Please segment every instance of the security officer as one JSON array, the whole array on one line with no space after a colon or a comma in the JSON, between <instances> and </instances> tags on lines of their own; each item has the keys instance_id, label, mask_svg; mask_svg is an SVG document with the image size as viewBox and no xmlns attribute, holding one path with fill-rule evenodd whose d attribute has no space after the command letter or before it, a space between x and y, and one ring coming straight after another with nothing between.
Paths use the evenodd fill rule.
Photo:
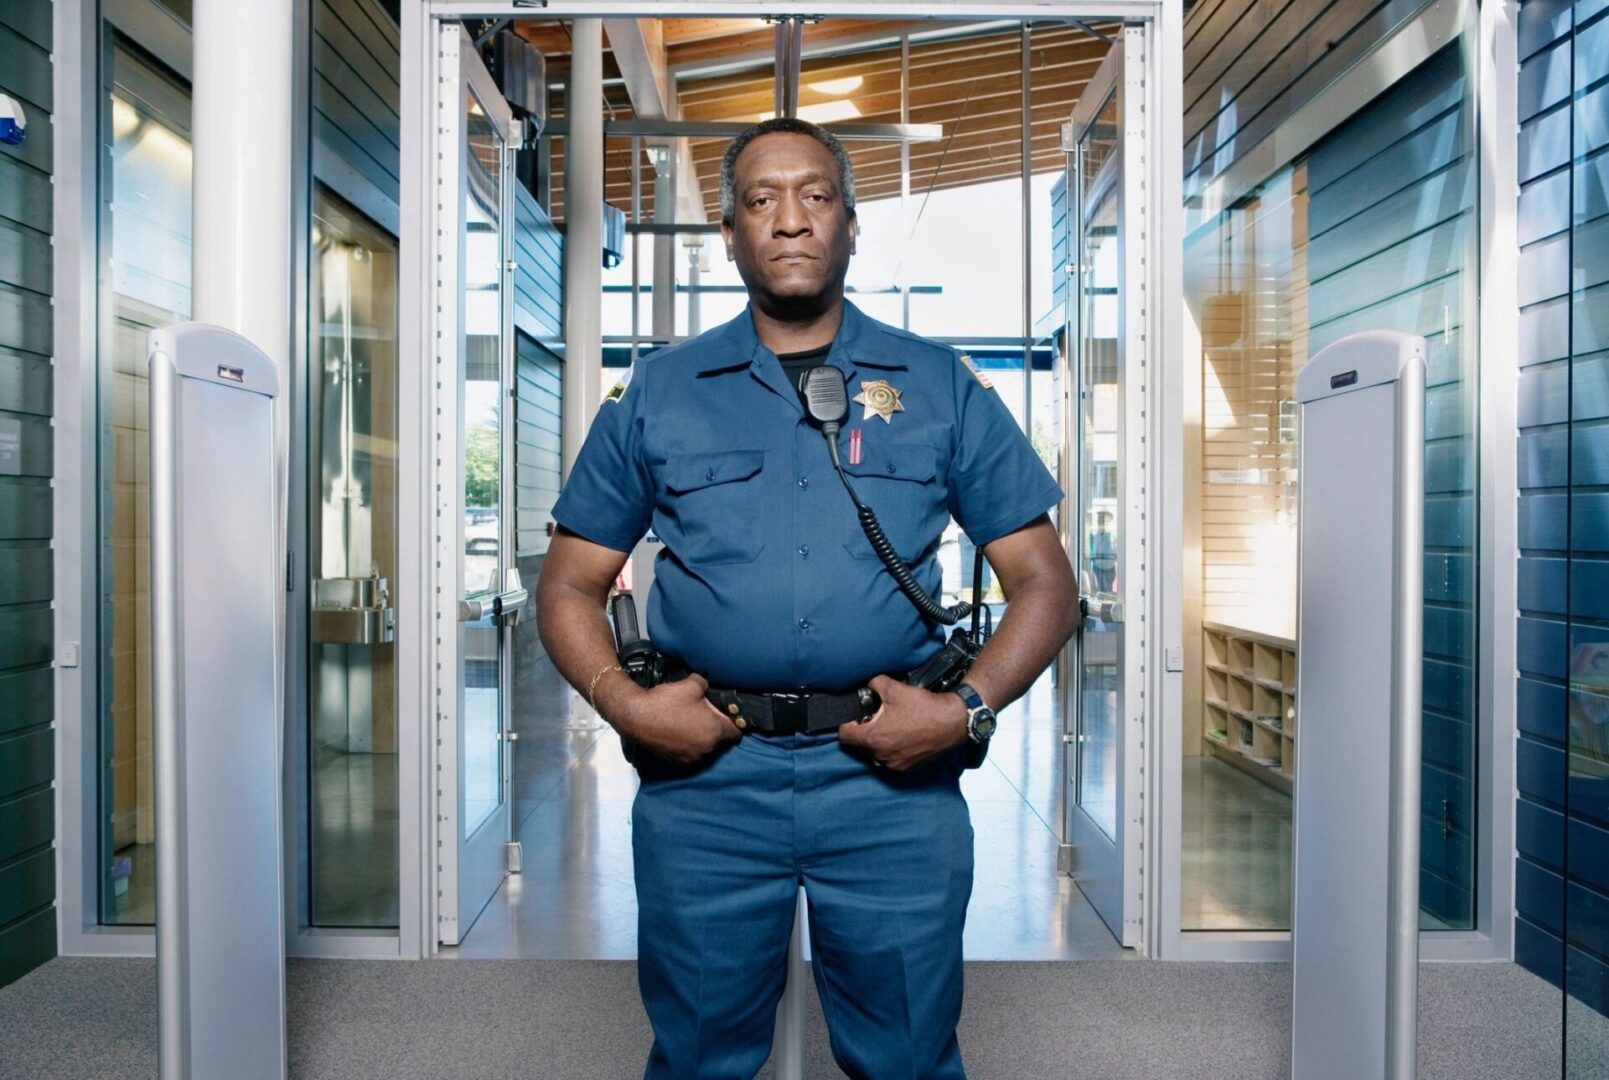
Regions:
<instances>
[{"instance_id":1,"label":"security officer","mask_svg":"<svg viewBox=\"0 0 1609 1080\"><path fill-rule=\"evenodd\" d=\"M538 583L540 635L556 665L628 742L642 781L631 812L639 920L639 986L654 1032L647 1077L750 1078L769 1054L799 884L806 888L815 976L836 1061L851 1077L963 1077L955 1030L962 1006L962 930L973 877L973 833L958 782L969 744L987 736L996 711L1023 694L1074 629L1077 586L1047 513L1063 495L985 378L962 355L871 319L844 300L843 285L857 230L850 161L834 137L812 124L781 117L750 128L729 146L722 168L723 237L749 292L750 306L730 323L648 358L602 405L553 513L559 527ZM796 375L822 363L841 371L855 404L837 439L843 468L924 590L939 593L938 541L951 515L985 552L1011 603L960 691L938 695L900 680L944 643L944 627L925 621L876 556L807 410ZM647 607L646 634L695 674L643 690L619 668L603 606L626 557L650 526L664 542ZM882 705L866 720L855 691L869 684Z\"/></svg>"}]
</instances>

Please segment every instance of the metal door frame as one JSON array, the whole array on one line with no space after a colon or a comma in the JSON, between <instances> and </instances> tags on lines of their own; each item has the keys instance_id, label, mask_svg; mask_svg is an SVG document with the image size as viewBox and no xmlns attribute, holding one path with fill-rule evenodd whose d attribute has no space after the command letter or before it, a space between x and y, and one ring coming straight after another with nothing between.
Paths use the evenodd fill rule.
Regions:
<instances>
[{"instance_id":1,"label":"metal door frame","mask_svg":"<svg viewBox=\"0 0 1609 1080\"><path fill-rule=\"evenodd\" d=\"M797 13L781 0L550 0L539 13L520 0L428 0L402 8L401 312L399 353L403 358L431 356L450 313L434 311L429 302L441 259L434 166L439 133L435 90L443 76L436 48L441 25L471 18L674 17L776 17ZM416 902L417 924L404 930L403 955L428 955L438 948L437 926L446 906L435 860L427 857L440 832L433 796L444 749L434 745L431 710L440 711L447 659L431 628L398 623L399 668L414 672L399 683L399 739L415 738L400 764L404 839L417 827L423 851L403 851L403 917ZM1182 82L1180 78L1134 79L1152 124L1142 170L1148 226L1125 259L1150 295L1182 297ZM1169 749L1179 754L1180 674L1164 671L1161 637L1152 636L1144 660L1145 792L1135 783L1128 788L1146 807L1145 879L1155 884L1136 913L1135 945L1155 956L1167 930L1166 897L1173 896L1172 926L1177 927L1177 883L1166 880L1167 857L1157 835L1162 807L1176 804L1179 783L1161 767ZM1141 41L1156 71L1182 71L1182 10L1166 0L959 0L945 7L945 18L1026 20L1121 19ZM429 377L403 382L399 389L400 519L421 522L436 507L436 495L425 479L437 448L436 410L445 406L434 368ZM1166 477L1145 493L1145 513L1151 525L1152 580L1145 586L1148 616L1176 646L1179 638L1181 482ZM1182 460L1182 367L1158 365L1145 418L1147 444L1165 460ZM822 0L811 12L831 19L932 18L932 5L906 0ZM404 529L399 547L399 578L430 594L440 581L431 544ZM1182 303L1145 308L1145 348L1158 357L1178 355L1182 340ZM577 384L591 372L576 372Z\"/></svg>"},{"instance_id":2,"label":"metal door frame","mask_svg":"<svg viewBox=\"0 0 1609 1080\"><path fill-rule=\"evenodd\" d=\"M467 194L467 135L462 117L465 95L471 93L504 139L499 169L500 320L502 325L500 383L507 385L512 339L509 252L512 222L509 143L515 138L513 117L461 25L441 21L435 33L435 90L431 104L435 168L432 187L432 233L452 241L436 244L428 306L434 309L435 331L429 352L437 406L430 422L432 454L425 472L432 506L431 629L435 683L431 721L436 764L427 802L433 809L435 904L430 944L457 945L466 929L461 924L468 875L478 882L506 875L505 845L511 837L508 744L500 755L501 807L468 838L461 834L463 755L460 727L464 710L460 610L462 587L460 570L465 544L462 499L461 363L464 239L462 207ZM507 638L499 632L500 738L508 729ZM508 555L506 506L499 509L499 574ZM499 434L505 458L508 444L505 401ZM507 468L500 470L502 497L507 499ZM451 296L455 303L436 303L438 298Z\"/></svg>"},{"instance_id":3,"label":"metal door frame","mask_svg":"<svg viewBox=\"0 0 1609 1080\"><path fill-rule=\"evenodd\" d=\"M1070 298L1074 307L1071 389L1083 387L1085 286L1090 269L1084 247L1086 213L1109 197L1117 200L1120 289L1118 300L1118 358L1123 397L1119 420L1118 520L1119 600L1097 615L1119 626L1116 831L1107 849L1104 829L1082 812L1076 797L1082 761L1082 636L1071 649L1068 678L1062 687L1064 716L1070 718L1072 739L1066 778L1064 841L1072 846L1070 870L1097 909L1106 908L1121 924L1112 931L1124 947L1140 947L1144 941L1143 834L1146 824L1142 757L1146 743L1145 655L1151 643L1151 612L1137 599L1153 589L1145 559L1150 522L1145 505L1148 469L1146 432L1148 360L1146 330L1150 290L1145 278L1144 241L1146 133L1144 129L1145 35L1143 27L1126 26L1075 105L1071 130L1076 183L1068 194L1077 266ZM1116 102L1118 128L1115 149L1086 188L1083 179L1084 144L1090 129L1113 97ZM1075 457L1075 486L1083 482L1084 408L1081 399L1070 392L1067 405ZM1083 567L1083 490L1074 490L1069 535L1075 567ZM1081 834L1088 838L1082 846L1073 843Z\"/></svg>"}]
</instances>

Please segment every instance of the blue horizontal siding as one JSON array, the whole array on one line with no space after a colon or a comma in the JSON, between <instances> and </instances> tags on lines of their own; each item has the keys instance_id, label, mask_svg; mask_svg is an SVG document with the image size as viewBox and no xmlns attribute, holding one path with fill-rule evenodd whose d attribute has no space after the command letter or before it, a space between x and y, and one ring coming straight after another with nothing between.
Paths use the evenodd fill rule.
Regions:
<instances>
[{"instance_id":1,"label":"blue horizontal siding","mask_svg":"<svg viewBox=\"0 0 1609 1080\"><path fill-rule=\"evenodd\" d=\"M314 155L317 178L384 228L397 221L400 196L400 53L396 29L376 0L316 0L312 12L311 128L319 150Z\"/></svg>"},{"instance_id":2,"label":"blue horizontal siding","mask_svg":"<svg viewBox=\"0 0 1609 1080\"><path fill-rule=\"evenodd\" d=\"M0 986L5 986L56 954L54 811L53 653L51 487L53 482L52 305L52 111L53 107L52 4L45 0L12 0L0 6L0 91L20 100L28 116L28 140L21 146L0 145L0 419L20 427L20 474L0 477L0 760Z\"/></svg>"}]
</instances>

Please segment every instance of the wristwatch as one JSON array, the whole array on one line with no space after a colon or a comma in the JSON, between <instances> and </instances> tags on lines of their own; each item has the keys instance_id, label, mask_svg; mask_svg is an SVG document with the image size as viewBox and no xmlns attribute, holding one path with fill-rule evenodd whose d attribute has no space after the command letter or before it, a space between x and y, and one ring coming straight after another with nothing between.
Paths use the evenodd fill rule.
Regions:
<instances>
[{"instance_id":1,"label":"wristwatch","mask_svg":"<svg viewBox=\"0 0 1609 1080\"><path fill-rule=\"evenodd\" d=\"M997 719L993 710L987 706L976 690L964 682L951 691L961 698L968 711L967 729L970 740L976 744L985 743L994 733L997 727Z\"/></svg>"}]
</instances>

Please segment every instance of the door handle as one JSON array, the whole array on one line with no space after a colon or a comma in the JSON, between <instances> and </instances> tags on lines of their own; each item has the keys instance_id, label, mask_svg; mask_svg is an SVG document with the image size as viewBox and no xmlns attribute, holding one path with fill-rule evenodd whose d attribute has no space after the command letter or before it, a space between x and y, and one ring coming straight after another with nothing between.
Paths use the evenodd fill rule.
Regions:
<instances>
[{"instance_id":1,"label":"door handle","mask_svg":"<svg viewBox=\"0 0 1609 1080\"><path fill-rule=\"evenodd\" d=\"M529 592L523 585L518 568L511 568L505 574L504 591L495 595L492 599L492 615L499 626L515 626L519 621L529 598Z\"/></svg>"},{"instance_id":2,"label":"door handle","mask_svg":"<svg viewBox=\"0 0 1609 1080\"><path fill-rule=\"evenodd\" d=\"M494 620L501 626L513 626L518 624L529 598L529 592L523 588L517 588L498 594L492 598Z\"/></svg>"},{"instance_id":3,"label":"door handle","mask_svg":"<svg viewBox=\"0 0 1609 1080\"><path fill-rule=\"evenodd\" d=\"M1081 620L1096 617L1106 624L1121 624L1123 620L1123 608L1121 600L1093 600L1081 595L1078 602Z\"/></svg>"},{"instance_id":4,"label":"door handle","mask_svg":"<svg viewBox=\"0 0 1609 1080\"><path fill-rule=\"evenodd\" d=\"M461 599L459 605L459 622L478 622L488 617L492 612L492 606L496 598L483 595L472 598Z\"/></svg>"}]
</instances>

